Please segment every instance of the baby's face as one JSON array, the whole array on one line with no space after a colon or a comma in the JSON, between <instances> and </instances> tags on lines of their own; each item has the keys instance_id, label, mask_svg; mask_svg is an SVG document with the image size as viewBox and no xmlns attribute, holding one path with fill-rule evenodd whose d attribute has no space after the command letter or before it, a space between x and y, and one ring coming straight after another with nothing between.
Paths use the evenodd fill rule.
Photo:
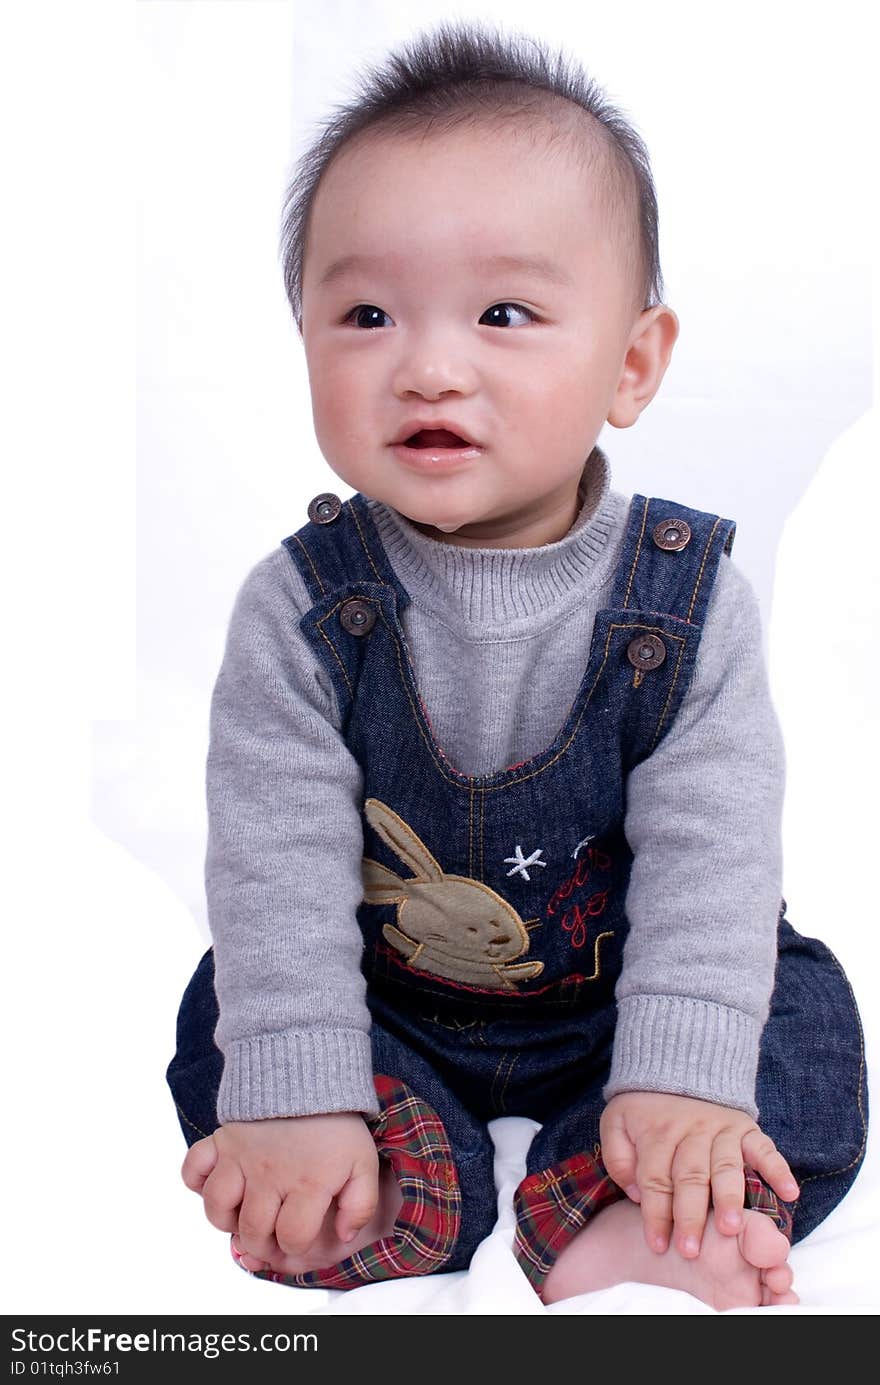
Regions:
<instances>
[{"instance_id":1,"label":"baby's face","mask_svg":"<svg viewBox=\"0 0 880 1385\"><path fill-rule=\"evenodd\" d=\"M303 276L303 331L317 440L330 467L350 486L397 509L436 538L505 547L551 542L566 533L575 516L577 485L587 456L614 406L630 341L642 316L634 278L598 190L562 148L533 147L519 134L459 130L439 137L390 136L349 147L327 171L315 198ZM432 424L451 429L475 446L456 453L397 445L398 440ZM542 257L549 272L505 263L503 257ZM354 255L364 259L325 280L330 267Z\"/></svg>"}]
</instances>

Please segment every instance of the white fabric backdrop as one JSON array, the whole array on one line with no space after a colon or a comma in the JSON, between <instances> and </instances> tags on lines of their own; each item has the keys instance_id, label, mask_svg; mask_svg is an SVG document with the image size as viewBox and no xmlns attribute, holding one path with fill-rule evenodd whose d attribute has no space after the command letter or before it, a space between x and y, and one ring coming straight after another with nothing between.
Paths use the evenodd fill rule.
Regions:
<instances>
[{"instance_id":1,"label":"white fabric backdrop","mask_svg":"<svg viewBox=\"0 0 880 1385\"><path fill-rule=\"evenodd\" d=\"M510 1201L533 1124L497 1121L500 1222L468 1273L333 1294L286 1291L243 1276L176 1177L183 1149L162 1080L179 992L207 938L201 882L207 705L234 593L249 566L304 521L306 501L322 488L346 491L322 461L311 433L305 369L276 266L278 217L285 176L313 121L346 92L358 63L439 18L486 17L568 46L630 113L647 138L658 186L667 298L682 318L682 335L660 395L634 430L604 434L618 488L679 497L738 519L736 558L758 588L768 625L772 675L789 754L786 895L796 927L826 938L848 969L864 1012L870 1064L877 1070L877 913L870 873L876 763L877 580L872 560L877 454L871 419L867 43L859 40L858 5L836 5L833 31L796 5L739 4L727 29L701 4L559 5L487 4L231 3L138 5L138 90L124 61L130 19L115 5L58 8L50 52L35 17L15 12L20 38L41 54L45 111L14 68L23 44L5 45L13 103L27 107L34 153L13 152L34 205L10 256L22 327L7 361L14 458L30 458L33 496L16 504L26 468L15 468L4 557L29 600L11 602L9 637L17 652L12 714L4 720L14 822L6 896L12 920L6 1013L16 1057L9 1076L15 1124L7 1221L8 1311L544 1313L510 1258ZM842 1205L793 1256L804 1305L780 1313L877 1311L880 1183L873 1143L868 1170ZM133 308L126 260L129 186L139 202L137 600L135 610L133 461L127 433ZM624 1286L549 1309L553 1313L708 1313L686 1295ZM19 372L26 356L40 363L32 387Z\"/></svg>"}]
</instances>

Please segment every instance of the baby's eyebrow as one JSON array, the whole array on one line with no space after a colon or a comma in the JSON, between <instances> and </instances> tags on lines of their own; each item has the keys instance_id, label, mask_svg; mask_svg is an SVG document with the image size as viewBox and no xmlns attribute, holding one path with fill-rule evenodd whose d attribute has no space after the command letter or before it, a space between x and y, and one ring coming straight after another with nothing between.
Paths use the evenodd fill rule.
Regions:
<instances>
[{"instance_id":1,"label":"baby's eyebrow","mask_svg":"<svg viewBox=\"0 0 880 1385\"><path fill-rule=\"evenodd\" d=\"M573 285L573 279L560 265L543 255L524 255L499 254L473 257L470 262L472 267L483 272L499 269L528 274L546 279L559 285L569 287ZM391 267L390 257L381 255L349 254L331 262L319 281L319 286L324 286L343 277L350 272L366 270L373 268Z\"/></svg>"}]
</instances>

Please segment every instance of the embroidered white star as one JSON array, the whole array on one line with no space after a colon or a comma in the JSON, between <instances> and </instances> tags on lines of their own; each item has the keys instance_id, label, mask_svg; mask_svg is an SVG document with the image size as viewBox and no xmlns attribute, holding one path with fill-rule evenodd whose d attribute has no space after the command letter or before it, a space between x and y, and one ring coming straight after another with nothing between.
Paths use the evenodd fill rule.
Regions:
<instances>
[{"instance_id":1,"label":"embroidered white star","mask_svg":"<svg viewBox=\"0 0 880 1385\"><path fill-rule=\"evenodd\" d=\"M512 863L514 868L506 874L509 876L519 872L526 880L530 880L530 876L526 867L534 865L546 867L547 862L539 859L542 853L543 848L537 848L528 858L524 858L521 846L517 844L515 848L516 855L505 859L503 863Z\"/></svg>"},{"instance_id":2,"label":"embroidered white star","mask_svg":"<svg viewBox=\"0 0 880 1385\"><path fill-rule=\"evenodd\" d=\"M576 859L581 848L589 843L594 838L595 834L592 834L581 840L577 845L575 849L572 853L572 856Z\"/></svg>"}]
</instances>

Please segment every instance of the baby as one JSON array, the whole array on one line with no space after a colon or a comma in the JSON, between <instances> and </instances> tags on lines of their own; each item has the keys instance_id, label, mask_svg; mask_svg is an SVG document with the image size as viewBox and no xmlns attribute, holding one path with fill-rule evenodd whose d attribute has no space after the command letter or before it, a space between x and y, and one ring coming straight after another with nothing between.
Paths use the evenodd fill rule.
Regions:
<instances>
[{"instance_id":1,"label":"baby","mask_svg":"<svg viewBox=\"0 0 880 1385\"><path fill-rule=\"evenodd\" d=\"M207 885L213 943L185 994L169 1078L189 1147L182 1174L247 1271L292 1285L346 1288L396 1276L463 1269L496 1220L490 1119L521 1114L540 1122L515 1199L517 1261L544 1303L629 1280L683 1288L717 1308L796 1302L787 1252L843 1198L864 1156L867 1102L859 1020L845 975L825 946L792 930L780 894L781 745L762 660L757 600L730 558L734 522L675 502L616 493L597 439L604 424L630 428L658 391L677 337L678 319L662 299L654 186L642 140L575 64L533 42L458 23L419 38L365 78L360 99L339 110L301 162L286 209L285 284L306 352L317 440L330 467L356 494L315 496L304 525L252 571L237 599L212 708Z\"/></svg>"}]
</instances>

